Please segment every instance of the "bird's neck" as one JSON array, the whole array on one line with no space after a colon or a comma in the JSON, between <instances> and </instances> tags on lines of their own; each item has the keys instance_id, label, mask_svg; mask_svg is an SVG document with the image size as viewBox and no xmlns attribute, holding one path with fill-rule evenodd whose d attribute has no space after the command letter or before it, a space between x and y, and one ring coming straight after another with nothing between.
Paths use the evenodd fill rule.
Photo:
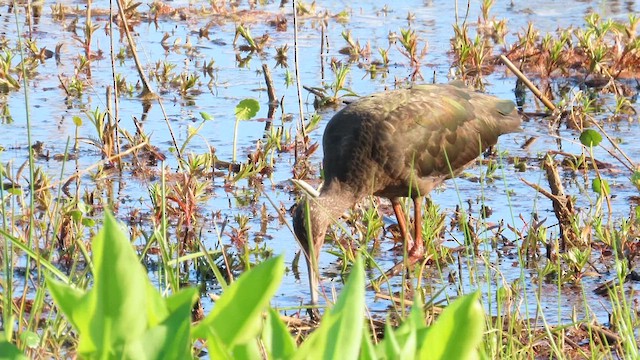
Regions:
<instances>
[{"instance_id":1,"label":"bird's neck","mask_svg":"<svg viewBox=\"0 0 640 360\"><path fill-rule=\"evenodd\" d=\"M320 195L317 199L318 210L323 211L328 220L332 222L340 218L346 210L353 206L357 202L358 197L352 189L350 189L338 181L333 181L324 184L320 191Z\"/></svg>"}]
</instances>

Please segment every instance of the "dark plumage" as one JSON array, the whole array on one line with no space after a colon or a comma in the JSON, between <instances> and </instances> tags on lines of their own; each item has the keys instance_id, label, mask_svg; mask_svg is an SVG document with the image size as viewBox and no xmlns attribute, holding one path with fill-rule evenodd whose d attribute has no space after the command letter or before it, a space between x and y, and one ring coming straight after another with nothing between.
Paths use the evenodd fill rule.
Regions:
<instances>
[{"instance_id":1,"label":"dark plumage","mask_svg":"<svg viewBox=\"0 0 640 360\"><path fill-rule=\"evenodd\" d=\"M294 231L307 255L313 304L317 303L317 277L314 270L329 225L364 196L372 194L391 199L403 238L407 243L410 260L414 262L422 258L424 251L421 236L421 201L433 188L451 176L450 166L455 175L475 159L488 147L495 144L500 135L518 131L521 123L513 102L469 90L460 83L443 85L419 85L411 88L378 93L361 98L342 109L327 124L323 138L324 160L324 183L317 198L304 198L296 206L293 217ZM415 215L413 239L409 236L399 197L413 197ZM305 212L308 204L309 222L312 239L308 239Z\"/></svg>"}]
</instances>

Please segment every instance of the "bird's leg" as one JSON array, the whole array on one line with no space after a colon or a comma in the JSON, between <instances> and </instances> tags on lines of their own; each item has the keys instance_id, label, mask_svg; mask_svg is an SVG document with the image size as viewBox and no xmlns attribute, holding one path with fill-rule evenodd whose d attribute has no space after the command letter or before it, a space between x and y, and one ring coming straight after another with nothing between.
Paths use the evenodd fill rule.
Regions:
<instances>
[{"instance_id":1,"label":"bird's leg","mask_svg":"<svg viewBox=\"0 0 640 360\"><path fill-rule=\"evenodd\" d=\"M411 241L407 228L406 218L399 198L395 197L391 199L392 204L400 230L403 242L409 245ZM406 247L410 250L410 245Z\"/></svg>"},{"instance_id":2,"label":"bird's leg","mask_svg":"<svg viewBox=\"0 0 640 360\"><path fill-rule=\"evenodd\" d=\"M421 213L420 200L414 199L415 213L416 217L415 228L415 234L413 238L412 237L407 230L407 225L405 216L399 198L392 198L391 200L398 224L400 228L401 235L406 246L408 254L408 265L414 264L422 259L424 255L424 248L422 240L421 227ZM391 277L400 274L406 262L403 261L386 272L384 276Z\"/></svg>"},{"instance_id":3,"label":"bird's leg","mask_svg":"<svg viewBox=\"0 0 640 360\"><path fill-rule=\"evenodd\" d=\"M424 246L422 238L422 201L423 197L414 197L414 231L413 242L412 247L408 249L410 261L413 263L420 260L424 255Z\"/></svg>"}]
</instances>

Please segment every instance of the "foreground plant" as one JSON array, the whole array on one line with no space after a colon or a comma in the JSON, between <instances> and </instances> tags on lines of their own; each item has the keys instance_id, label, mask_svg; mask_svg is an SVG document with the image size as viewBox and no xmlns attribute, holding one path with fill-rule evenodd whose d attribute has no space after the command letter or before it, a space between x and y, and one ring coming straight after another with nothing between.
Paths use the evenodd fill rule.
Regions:
<instances>
[{"instance_id":1,"label":"foreground plant","mask_svg":"<svg viewBox=\"0 0 640 360\"><path fill-rule=\"evenodd\" d=\"M106 213L102 230L96 235L92 242L93 262L93 287L85 292L47 276L47 283L56 305L67 317L79 334L78 353L82 358L112 358L151 359L167 357L174 358L185 358L190 356L189 336L191 307L196 297L196 288L185 289L167 298L163 298L150 282L145 269L141 265L129 242L112 215Z\"/></svg>"},{"instance_id":2,"label":"foreground plant","mask_svg":"<svg viewBox=\"0 0 640 360\"><path fill-rule=\"evenodd\" d=\"M283 256L279 256L266 261L240 276L236 282L226 288L209 315L193 328L191 322L191 309L198 293L195 288L183 289L165 299L152 284L126 236L112 215L107 212L102 230L94 237L92 244L92 260L93 288L82 290L47 275L47 283L56 306L64 313L78 334L78 349L69 349L69 354L76 350L80 358L89 359L115 358L124 359L182 359L193 358L192 346L200 339L205 339L209 357L218 359L292 358L297 359L320 358L354 358L371 359L386 358L463 359L477 357L483 332L484 314L476 293L460 298L444 311L437 322L431 328L426 326L422 302L417 295L411 314L399 328L393 329L387 324L384 340L374 346L365 325L365 274L362 260L357 260L336 304L326 312L319 327L298 347L288 328L275 310L268 309L269 303L279 286L285 271ZM25 358L13 344L0 341L0 350L13 358Z\"/></svg>"}]
</instances>

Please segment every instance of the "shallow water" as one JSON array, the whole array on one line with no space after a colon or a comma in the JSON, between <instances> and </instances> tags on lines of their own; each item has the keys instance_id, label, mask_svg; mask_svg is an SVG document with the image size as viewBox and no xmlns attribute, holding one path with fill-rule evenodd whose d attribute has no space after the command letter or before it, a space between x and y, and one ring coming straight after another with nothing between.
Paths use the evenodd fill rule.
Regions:
<instances>
[{"instance_id":1,"label":"shallow water","mask_svg":"<svg viewBox=\"0 0 640 360\"><path fill-rule=\"evenodd\" d=\"M215 147L218 159L231 160L235 105L241 100L251 96L262 104L256 119L239 123L238 158L245 159L264 135L267 99L263 76L257 72L265 62L271 69L278 97L282 97L284 106L277 110L273 125L295 130L295 121L282 122L281 111L298 118L296 85L285 86L285 69L275 66L275 48L289 43L289 65L293 64L293 30L291 3L269 2L252 10L243 1L238 7L255 38L267 32L272 39L264 55L254 54L244 69L237 66L236 55L247 56L232 45L236 23L216 15L188 17L184 22L173 18L161 18L155 23L143 21L133 28L141 62L149 72L157 61L176 64L175 73L195 71L211 60L215 61L215 78L212 82L201 73L197 90L184 98L174 89L155 88L160 93L178 144L187 140L189 128L200 124L200 111L213 116L187 148L186 153L205 154L209 145ZM322 36L319 17L299 17L300 80L303 85L317 86L334 81L329 66L332 57L347 63L348 57L337 52L346 45L340 33L346 29L363 45L370 42L373 59L378 59L377 48L389 48L389 33L411 26L429 46L422 68L423 82L447 82L451 65L450 42L455 15L455 1L401 1L386 5L372 0L354 3L345 1L316 1L317 10L334 14L347 11L349 20L340 24L334 17L327 20L325 54L319 53ZM33 37L39 46L54 49L57 44L63 43L60 65L53 59L46 60L29 80L28 103L33 141L43 141L50 153L64 153L68 141L73 142L75 127L72 118L77 115L85 120L79 131L80 137L95 138L96 134L83 112L105 107L105 87L112 84L111 65L108 56L107 15L95 15L93 21L101 26L94 36L93 49L105 51L106 59L92 61L92 76L83 96L67 100L58 78L72 76L78 55L83 52L73 34L63 28L75 18L69 14L62 23L51 16L52 1L45 1L41 18L33 27ZM534 162L528 172L518 174L507 164L498 173L502 179L483 185L461 178L448 182L432 195L432 199L450 219L456 206L470 200L477 215L480 198L495 211L486 222L493 223L503 220L519 229L525 226L519 217L529 220L533 211L552 225L555 221L550 202L522 183L520 178L546 186ZM507 44L515 41L515 34L530 22L542 33L555 31L557 27L581 26L585 15L595 10L605 17L621 19L638 11L635 1L531 1L527 2L498 2L491 11L497 19L508 18ZM253 190L245 179L226 189L222 178L213 179L212 198L200 207L202 215L221 211L218 227L226 218L232 226L237 213L251 217L249 235L252 247L258 239L275 254L285 254L289 266L298 248L288 228L277 221L277 213L263 194L250 206L239 206L236 197ZM27 99L21 91L8 93L0 99L0 105L6 103L13 119L0 124L0 145L6 149L0 156L2 164L13 159L15 167L27 159L26 110ZM151 142L168 156L167 164L173 169L177 168L176 158L167 150L173 145L160 108L156 103L144 115L141 101L135 95L120 97L120 126L133 133L135 129L132 118L143 119L144 130L152 135ZM550 136L547 122L534 120L525 123L523 133L500 137L499 148L513 156L527 158L559 147L557 139ZM395 87L396 78L403 82L412 73L407 60L392 44L388 74L372 78L362 69L352 65L346 86L360 95ZM150 184L125 172L124 179L113 179L118 188L115 194L119 218L125 218L136 209L148 214L152 206L147 188ZM277 204L289 208L295 199L288 181L292 173L293 153L277 153L274 174L263 179L264 193ZM572 308L583 309L581 292L572 287L558 293L557 285L542 282L542 292L550 294L540 306L552 316L551 322L570 319ZM628 198L638 193L630 184L626 171L604 172L616 196L611 200L615 217L627 217L632 206ZM523 279L530 285L537 276L534 270L520 271L516 248L505 258L497 259L495 251L488 249L483 254L502 275L504 285ZM280 307L295 306L308 300L308 286L303 266L300 280L288 273L273 304ZM500 67L486 78L486 91L502 98L514 99L515 78ZM640 148L632 136L639 130L636 122L607 126L611 136L623 139L621 146L633 160L640 157ZM339 266L335 264L335 257L325 252L320 259L326 288L340 288ZM383 241L376 258L385 270L400 260L389 239ZM79 152L78 168L83 169L101 160L100 151L83 143ZM564 129L560 131L562 151L578 154L581 149L574 143L580 133ZM116 71L134 85L138 78L132 58L115 63ZM212 248L218 246L211 215L202 222L204 244ZM0 22L0 32L13 42L16 32L14 17L6 16ZM40 159L37 163L55 178L59 178L62 163ZM319 111L323 118L320 128L309 134L314 141L320 141L323 126L337 109L326 108ZM279 32L266 23L280 13L289 19L287 31ZM464 286L433 278L433 288L447 286L453 295L457 286L469 288L469 274L463 274ZM588 212L597 197L589 191L579 196L578 206ZM586 301L591 304L599 300L589 289L599 283L601 279L584 279ZM579 195L580 187L591 189L578 173L575 181L566 185L571 194ZM537 285L527 288L529 313L535 313ZM259 213L263 203L272 219L262 235ZM314 113L313 96L303 90L304 114ZM542 110L529 92L522 111L533 112ZM596 158L616 165L615 170L625 170L602 149L596 149ZM385 311L389 305L386 301L373 301L373 293L369 291L371 311ZM478 19L480 2L472 1L468 21L472 24ZM209 7L204 3L176 1L167 4L173 7ZM197 31L209 22L217 24L210 26L210 39L198 38ZM521 151L520 146L532 134L540 137L533 147ZM451 232L445 235L447 245L456 246L461 233ZM166 33L170 45L179 38L182 45L165 50L160 43ZM443 279L452 274L457 278L458 265L443 269ZM93 10L108 9L108 1L97 1ZM464 16L466 3L459 2L459 22ZM605 309L594 309L601 321L606 321ZM66 5L83 10L84 2L75 1ZM124 47L114 32L115 52ZM75 171L75 165L68 164L64 171L66 177ZM319 166L322 154L318 150L311 161ZM476 177L485 170L475 167L467 171ZM90 176L82 176L83 187L91 187ZM78 36L85 17L79 11ZM229 234L224 233L221 242L229 244ZM204 298L205 312L213 305ZM515 234L506 230L505 235L514 241ZM550 228L550 236L557 236L557 228ZM216 284L209 284L209 291L218 291ZM411 21L406 20L410 11L416 17ZM24 31L22 12L18 17ZM393 285L397 291L399 279L395 279Z\"/></svg>"}]
</instances>

